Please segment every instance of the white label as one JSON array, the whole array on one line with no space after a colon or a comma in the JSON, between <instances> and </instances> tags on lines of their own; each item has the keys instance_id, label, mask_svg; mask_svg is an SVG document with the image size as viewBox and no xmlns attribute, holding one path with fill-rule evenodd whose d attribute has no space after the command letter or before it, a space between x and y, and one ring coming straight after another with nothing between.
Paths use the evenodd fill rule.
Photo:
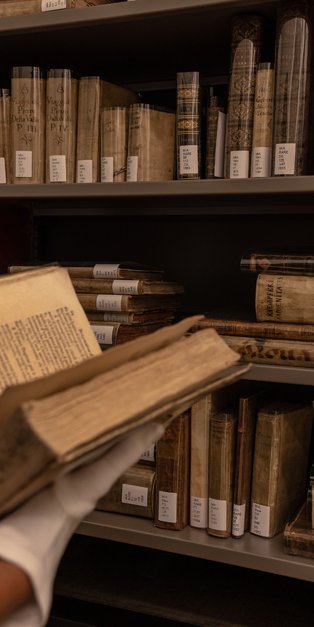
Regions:
<instances>
[{"instance_id":1,"label":"white label","mask_svg":"<svg viewBox=\"0 0 314 627\"><path fill-rule=\"evenodd\" d=\"M101 182L113 182L113 157L102 157L101 160Z\"/></svg>"},{"instance_id":2,"label":"white label","mask_svg":"<svg viewBox=\"0 0 314 627\"><path fill-rule=\"evenodd\" d=\"M288 143L286 144L276 144L275 153L275 158L274 175L295 175L295 163L296 143Z\"/></svg>"},{"instance_id":3,"label":"white label","mask_svg":"<svg viewBox=\"0 0 314 627\"><path fill-rule=\"evenodd\" d=\"M241 150L237 151L230 151L230 178L248 178L249 174L249 150Z\"/></svg>"},{"instance_id":4,"label":"white label","mask_svg":"<svg viewBox=\"0 0 314 627\"><path fill-rule=\"evenodd\" d=\"M179 175L190 174L194 174L199 175L198 154L198 145L181 145L179 152Z\"/></svg>"},{"instance_id":5,"label":"white label","mask_svg":"<svg viewBox=\"0 0 314 627\"><path fill-rule=\"evenodd\" d=\"M49 157L50 171L50 182L66 182L66 155L52 155Z\"/></svg>"},{"instance_id":6,"label":"white label","mask_svg":"<svg viewBox=\"0 0 314 627\"><path fill-rule=\"evenodd\" d=\"M252 507L251 526L250 531L255 534L260 536L269 537L270 529L270 507L259 504L253 502Z\"/></svg>"},{"instance_id":7,"label":"white label","mask_svg":"<svg viewBox=\"0 0 314 627\"><path fill-rule=\"evenodd\" d=\"M232 533L233 536L241 536L244 534L245 512L245 504L239 505L234 503L233 508Z\"/></svg>"},{"instance_id":8,"label":"white label","mask_svg":"<svg viewBox=\"0 0 314 627\"><path fill-rule=\"evenodd\" d=\"M5 159L6 158L2 157L0 159L0 184L5 183L6 183L6 172Z\"/></svg>"},{"instance_id":9,"label":"white label","mask_svg":"<svg viewBox=\"0 0 314 627\"><path fill-rule=\"evenodd\" d=\"M223 178L224 174L224 164L225 142L226 120L226 115L222 112L218 112L218 117L216 138L215 155L214 176L218 178Z\"/></svg>"},{"instance_id":10,"label":"white label","mask_svg":"<svg viewBox=\"0 0 314 627\"><path fill-rule=\"evenodd\" d=\"M271 177L271 152L272 152L270 147L254 147L252 151L251 172L251 177Z\"/></svg>"},{"instance_id":11,"label":"white label","mask_svg":"<svg viewBox=\"0 0 314 627\"><path fill-rule=\"evenodd\" d=\"M119 312L113 311L115 312L107 312L103 314L103 321L108 322L110 322L129 323L129 314L126 312Z\"/></svg>"},{"instance_id":12,"label":"white label","mask_svg":"<svg viewBox=\"0 0 314 627\"><path fill-rule=\"evenodd\" d=\"M129 484L122 484L122 494L121 499L122 503L130 504L140 506L147 507L148 497L148 488L146 487Z\"/></svg>"},{"instance_id":13,"label":"white label","mask_svg":"<svg viewBox=\"0 0 314 627\"><path fill-rule=\"evenodd\" d=\"M227 502L224 500L220 500L209 498L208 527L211 529L222 531L227 531Z\"/></svg>"},{"instance_id":14,"label":"white label","mask_svg":"<svg viewBox=\"0 0 314 627\"><path fill-rule=\"evenodd\" d=\"M117 277L118 276L118 272L119 264L95 264L93 268L93 277L96 278L108 278L113 279Z\"/></svg>"},{"instance_id":15,"label":"white label","mask_svg":"<svg viewBox=\"0 0 314 627\"><path fill-rule=\"evenodd\" d=\"M155 462L155 445L154 443L151 447L146 450L141 454L140 459L144 461Z\"/></svg>"},{"instance_id":16,"label":"white label","mask_svg":"<svg viewBox=\"0 0 314 627\"><path fill-rule=\"evenodd\" d=\"M63 9L67 8L67 5L66 0L42 0L41 5L41 11L43 12L56 10Z\"/></svg>"},{"instance_id":17,"label":"white label","mask_svg":"<svg viewBox=\"0 0 314 627\"><path fill-rule=\"evenodd\" d=\"M177 493L167 492L163 491L159 491L158 500L158 520L163 522L176 523L177 521Z\"/></svg>"},{"instance_id":18,"label":"white label","mask_svg":"<svg viewBox=\"0 0 314 627\"><path fill-rule=\"evenodd\" d=\"M100 344L104 344L109 345L113 344L113 333L114 327L105 325L97 325L91 324L91 328L94 333L96 338L99 343Z\"/></svg>"},{"instance_id":19,"label":"white label","mask_svg":"<svg viewBox=\"0 0 314 627\"><path fill-rule=\"evenodd\" d=\"M77 182L80 183L91 183L93 178L93 163L91 159L87 159L85 160L78 160L77 163Z\"/></svg>"},{"instance_id":20,"label":"white label","mask_svg":"<svg viewBox=\"0 0 314 627\"><path fill-rule=\"evenodd\" d=\"M100 294L96 296L96 308L97 310L112 311L121 311L122 305L122 296L116 295L117 296Z\"/></svg>"},{"instance_id":21,"label":"white label","mask_svg":"<svg viewBox=\"0 0 314 627\"><path fill-rule=\"evenodd\" d=\"M129 280L115 279L117 280L113 280L112 289L113 294L138 294L138 289L139 281L137 280Z\"/></svg>"},{"instance_id":22,"label":"white label","mask_svg":"<svg viewBox=\"0 0 314 627\"><path fill-rule=\"evenodd\" d=\"M17 177L32 178L32 151L16 151L16 161L15 176Z\"/></svg>"},{"instance_id":23,"label":"white label","mask_svg":"<svg viewBox=\"0 0 314 627\"><path fill-rule=\"evenodd\" d=\"M138 156L129 156L127 159L127 171L126 180L130 182L134 182L138 180Z\"/></svg>"},{"instance_id":24,"label":"white label","mask_svg":"<svg viewBox=\"0 0 314 627\"><path fill-rule=\"evenodd\" d=\"M190 525L196 527L206 529L208 525L208 498L203 498L195 497L191 496L190 503Z\"/></svg>"}]
</instances>

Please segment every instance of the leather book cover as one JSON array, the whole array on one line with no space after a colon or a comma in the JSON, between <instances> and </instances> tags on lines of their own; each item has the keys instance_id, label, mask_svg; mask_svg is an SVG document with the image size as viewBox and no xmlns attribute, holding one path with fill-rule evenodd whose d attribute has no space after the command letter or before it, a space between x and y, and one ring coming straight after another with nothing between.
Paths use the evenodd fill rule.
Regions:
<instances>
[{"instance_id":1,"label":"leather book cover","mask_svg":"<svg viewBox=\"0 0 314 627\"><path fill-rule=\"evenodd\" d=\"M89 279L87 278L72 278L72 282L76 292L79 293L91 293L95 294L99 293L108 294L150 295L181 294L184 292L184 287L180 283L167 281L157 281L141 279L130 279L126 280L122 279L98 278Z\"/></svg>"},{"instance_id":2,"label":"leather book cover","mask_svg":"<svg viewBox=\"0 0 314 627\"><path fill-rule=\"evenodd\" d=\"M287 322L309 324L314 324L314 276L288 275L260 273L257 277L255 295L255 307L256 317L258 321L268 321Z\"/></svg>"},{"instance_id":3,"label":"leather book cover","mask_svg":"<svg viewBox=\"0 0 314 627\"><path fill-rule=\"evenodd\" d=\"M223 335L224 341L234 350L240 354L242 359L249 362L273 365L280 365L298 367L314 367L314 342L310 341L304 342L296 340L289 340L258 338L246 337Z\"/></svg>"},{"instance_id":4,"label":"leather book cover","mask_svg":"<svg viewBox=\"0 0 314 627\"><path fill-rule=\"evenodd\" d=\"M148 466L136 464L128 469L115 483L107 494L99 500L96 506L98 510L136 516L153 519L154 517L155 498L156 476L155 468Z\"/></svg>"},{"instance_id":5,"label":"leather book cover","mask_svg":"<svg viewBox=\"0 0 314 627\"><path fill-rule=\"evenodd\" d=\"M77 293L77 297L82 306L85 311L93 312L102 311L119 311L127 312L155 310L159 308L180 308L182 304L182 301L179 296L170 294L158 295L152 295L148 296L144 295L125 295L103 294Z\"/></svg>"},{"instance_id":6,"label":"leather book cover","mask_svg":"<svg viewBox=\"0 0 314 627\"><path fill-rule=\"evenodd\" d=\"M306 502L303 502L292 519L285 526L283 534L283 539L285 552L291 555L295 555L310 558L314 558L314 530L311 526L310 520L307 514L306 507Z\"/></svg>"},{"instance_id":7,"label":"leather book cover","mask_svg":"<svg viewBox=\"0 0 314 627\"><path fill-rule=\"evenodd\" d=\"M200 328L214 328L220 335L240 336L244 336L256 338L265 338L277 340L298 340L302 342L314 342L314 324L289 323L277 322L259 322L250 320L240 319L214 318L207 317L199 323Z\"/></svg>"},{"instance_id":8,"label":"leather book cover","mask_svg":"<svg viewBox=\"0 0 314 627\"><path fill-rule=\"evenodd\" d=\"M109 323L104 322L100 323L91 323L91 328L101 348L123 343L131 340L137 337L151 333L164 326L165 326L164 322L158 322L149 324L127 325L116 323Z\"/></svg>"},{"instance_id":9,"label":"leather book cover","mask_svg":"<svg viewBox=\"0 0 314 627\"><path fill-rule=\"evenodd\" d=\"M201 112L200 89L200 81L199 72L195 71L177 72L176 114L176 121L177 179L197 179L201 178L201 123L200 118Z\"/></svg>"}]
</instances>

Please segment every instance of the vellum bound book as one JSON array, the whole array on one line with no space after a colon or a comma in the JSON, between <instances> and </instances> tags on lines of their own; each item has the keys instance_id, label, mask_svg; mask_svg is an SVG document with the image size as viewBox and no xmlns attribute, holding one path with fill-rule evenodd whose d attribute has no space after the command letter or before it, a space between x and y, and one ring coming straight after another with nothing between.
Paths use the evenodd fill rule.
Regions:
<instances>
[{"instance_id":1,"label":"vellum bound book","mask_svg":"<svg viewBox=\"0 0 314 627\"><path fill-rule=\"evenodd\" d=\"M139 517L153 519L154 515L155 507L156 469L152 467L137 464L129 468L115 483L106 495L99 500L95 508L102 511L108 511L116 513L139 516Z\"/></svg>"},{"instance_id":2,"label":"vellum bound book","mask_svg":"<svg viewBox=\"0 0 314 627\"><path fill-rule=\"evenodd\" d=\"M82 8L112 3L125 0L1 0L0 7L0 18L13 16L51 11L69 8Z\"/></svg>"},{"instance_id":3,"label":"vellum bound book","mask_svg":"<svg viewBox=\"0 0 314 627\"><path fill-rule=\"evenodd\" d=\"M208 392L242 376L250 368L239 363L239 358L212 329L186 335L200 317L195 316L99 354L100 350L89 323L78 301L66 269L58 267L50 267L4 277L0 281L3 306L1 310L0 331L1 351L0 374L4 391L0 399L0 427L1 431L0 462L6 473L0 473L0 514L5 514L52 481L60 472L66 472L100 455L132 429L151 420L166 422L180 414ZM58 346L62 347L62 358L58 353ZM75 361L72 355L75 348L77 353ZM105 418L102 410L106 406Z\"/></svg>"}]
</instances>

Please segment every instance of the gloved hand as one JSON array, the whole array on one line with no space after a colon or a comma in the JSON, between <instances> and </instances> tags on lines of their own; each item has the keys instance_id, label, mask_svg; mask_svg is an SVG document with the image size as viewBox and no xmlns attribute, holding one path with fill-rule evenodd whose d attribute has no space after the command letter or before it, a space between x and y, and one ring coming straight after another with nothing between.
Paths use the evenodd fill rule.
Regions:
<instances>
[{"instance_id":1,"label":"gloved hand","mask_svg":"<svg viewBox=\"0 0 314 627\"><path fill-rule=\"evenodd\" d=\"M0 624L6 627L40 627L46 624L51 604L54 578L58 565L69 539L83 517L93 510L98 500L108 492L111 487L124 471L137 462L143 451L160 438L164 431L163 427L154 422L135 429L132 434L116 445L96 461L57 479L54 484L32 498L28 502L0 521L0 557L21 567L28 575L32 583L35 600L18 609L6 620Z\"/></svg>"}]
</instances>

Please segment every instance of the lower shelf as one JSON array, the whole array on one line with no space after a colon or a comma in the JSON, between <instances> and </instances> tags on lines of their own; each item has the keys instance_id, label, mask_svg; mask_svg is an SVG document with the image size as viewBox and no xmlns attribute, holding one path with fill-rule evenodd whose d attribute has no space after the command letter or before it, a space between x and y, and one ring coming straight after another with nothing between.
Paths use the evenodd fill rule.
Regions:
<instances>
[{"instance_id":1,"label":"lower shelf","mask_svg":"<svg viewBox=\"0 0 314 627\"><path fill-rule=\"evenodd\" d=\"M156 528L150 520L98 511L94 511L78 526L77 533L92 537L145 547L247 568L307 581L314 582L314 560L305 558L288 555L284 552L282 535L280 534L271 539L260 538L248 532L242 538L236 539L231 538L223 539L211 537L204 530L200 530L187 526L183 531L172 531Z\"/></svg>"}]
</instances>

